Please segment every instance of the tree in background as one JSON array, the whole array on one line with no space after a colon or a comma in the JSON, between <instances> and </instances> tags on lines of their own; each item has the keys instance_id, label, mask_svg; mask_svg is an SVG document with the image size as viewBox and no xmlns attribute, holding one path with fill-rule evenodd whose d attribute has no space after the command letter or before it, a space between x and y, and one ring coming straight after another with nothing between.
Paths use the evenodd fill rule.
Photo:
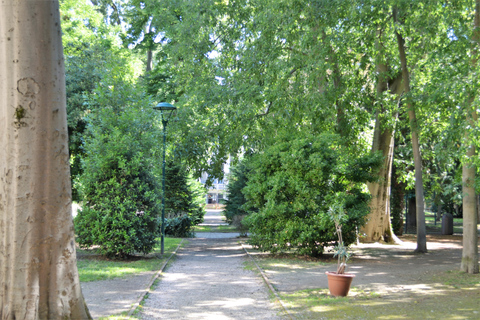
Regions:
<instances>
[{"instance_id":1,"label":"tree in background","mask_svg":"<svg viewBox=\"0 0 480 320\"><path fill-rule=\"evenodd\" d=\"M91 319L82 294L76 264L76 254L71 212L71 192L68 157L68 138L65 97L65 78L58 1L30 1L20 2L7 0L0 3L0 47L2 54L0 61L0 143L2 150L0 157L0 235L0 319Z\"/></svg>"},{"instance_id":2,"label":"tree in background","mask_svg":"<svg viewBox=\"0 0 480 320\"><path fill-rule=\"evenodd\" d=\"M88 114L94 106L88 103L96 88L102 84L104 78L111 72L113 61L125 56L119 46L118 27L113 27L104 23L103 15L98 11L98 7L93 6L84 1L72 0L64 0L60 4L66 72L67 116L69 136L69 143L73 201L81 201L78 190L78 182L77 178L82 172L81 160L84 156L83 141L87 123L86 119ZM131 62L123 59L124 64L131 64Z\"/></svg>"},{"instance_id":3,"label":"tree in background","mask_svg":"<svg viewBox=\"0 0 480 320\"><path fill-rule=\"evenodd\" d=\"M237 163L237 165L231 167L229 177L228 175L227 196L227 200L225 200L225 207L223 213L228 223L232 223L235 216L247 215L249 211L245 207L247 201L243 192L243 188L245 188L247 184L250 174L247 163L251 156L252 155L247 155ZM250 208L251 211L254 208Z\"/></svg>"},{"instance_id":4,"label":"tree in background","mask_svg":"<svg viewBox=\"0 0 480 320\"><path fill-rule=\"evenodd\" d=\"M166 234L178 237L186 237L191 236L193 226L203 222L205 213L205 199L206 191L200 182L194 180L188 173L184 165L183 165L172 160L166 162L166 191L165 198Z\"/></svg>"},{"instance_id":5,"label":"tree in background","mask_svg":"<svg viewBox=\"0 0 480 320\"><path fill-rule=\"evenodd\" d=\"M435 136L438 146L435 151L438 162L439 172L452 181L443 187L443 194L460 195L456 191L460 173L459 166L462 165L462 191L464 232L463 237L463 248L461 270L470 273L478 273L478 241L476 209L476 196L479 188L475 184L478 161L476 161L475 152L478 142L478 121L475 107L478 103L478 41L479 15L478 1L448 3L441 9L442 24L432 24L444 27L440 37L435 37L435 50L430 53L421 62L420 66L424 71L425 61L429 62L430 70L426 72L416 78L427 85L422 86L422 94L429 98L423 101L431 102L432 106L427 111L439 133Z\"/></svg>"}]
</instances>

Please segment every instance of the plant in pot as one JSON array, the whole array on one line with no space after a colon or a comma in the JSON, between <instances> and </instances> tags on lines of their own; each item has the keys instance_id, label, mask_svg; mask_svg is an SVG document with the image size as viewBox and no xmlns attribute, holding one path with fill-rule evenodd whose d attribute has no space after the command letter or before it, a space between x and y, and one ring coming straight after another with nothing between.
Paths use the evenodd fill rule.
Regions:
<instances>
[{"instance_id":1,"label":"plant in pot","mask_svg":"<svg viewBox=\"0 0 480 320\"><path fill-rule=\"evenodd\" d=\"M328 212L335 224L336 232L338 239L337 245L334 248L334 257L338 258L337 271L335 272L326 271L328 279L328 284L330 292L333 296L347 296L350 289L351 282L355 276L355 274L345 273L346 263L350 257L349 247L344 244L342 236L342 223L346 216L345 209L345 203L344 198L339 194L337 194Z\"/></svg>"}]
</instances>

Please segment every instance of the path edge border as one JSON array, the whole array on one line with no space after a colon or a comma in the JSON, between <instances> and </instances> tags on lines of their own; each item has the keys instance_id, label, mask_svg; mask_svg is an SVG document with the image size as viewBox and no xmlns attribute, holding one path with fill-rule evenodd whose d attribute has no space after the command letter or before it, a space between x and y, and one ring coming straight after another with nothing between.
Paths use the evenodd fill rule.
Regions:
<instances>
[{"instance_id":1,"label":"path edge border","mask_svg":"<svg viewBox=\"0 0 480 320\"><path fill-rule=\"evenodd\" d=\"M260 273L264 281L267 285L272 294L274 294L274 295L281 306L285 314L291 319L293 319L293 318L285 304L278 293L273 286L269 280L264 272L257 263L253 257L248 251L245 246L242 242L241 245L247 255L255 265L257 269Z\"/></svg>"},{"instance_id":2,"label":"path edge border","mask_svg":"<svg viewBox=\"0 0 480 320\"><path fill-rule=\"evenodd\" d=\"M165 268L171 259L177 252L183 243L185 239L182 239L182 240L178 245L177 247L171 254L152 278L146 288L140 296L136 301L131 307L127 315L129 317L131 317L140 304L147 294L152 292L151 288L156 280L158 279Z\"/></svg>"}]
</instances>

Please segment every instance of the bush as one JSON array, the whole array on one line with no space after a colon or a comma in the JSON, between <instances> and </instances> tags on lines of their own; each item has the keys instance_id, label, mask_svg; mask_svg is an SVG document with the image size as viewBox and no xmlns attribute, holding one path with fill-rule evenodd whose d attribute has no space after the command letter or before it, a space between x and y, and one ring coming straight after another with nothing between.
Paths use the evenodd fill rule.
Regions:
<instances>
[{"instance_id":1,"label":"bush","mask_svg":"<svg viewBox=\"0 0 480 320\"><path fill-rule=\"evenodd\" d=\"M94 102L104 107L93 110L88 119L88 124L84 147L86 155L82 162L83 172L79 179L80 189L84 205L74 221L77 240L82 247L98 245L101 253L111 257L124 257L139 252L146 254L153 250L158 233L160 206L161 202L159 180L154 173L154 165L159 161L155 156L161 131L153 122L156 118L153 110L143 108L152 103L138 94L127 85L121 83L99 91ZM122 101L122 97L129 97L129 101Z\"/></svg>"},{"instance_id":2,"label":"bush","mask_svg":"<svg viewBox=\"0 0 480 320\"><path fill-rule=\"evenodd\" d=\"M301 138L290 140L286 139L268 148L261 154L255 155L250 166L251 173L247 185L243 190L247 200L247 205L258 209L258 212L252 212L243 220L249 227L251 239L250 243L262 250L276 252L294 249L300 254L315 256L322 254L325 246L337 241L334 223L328 213L336 192L344 192L346 196L345 206L348 217L343 226L344 241L347 246L356 240L356 229L362 225L369 210L368 204L369 196L365 191L364 182L373 181L376 177L374 170L380 165L380 156L367 155L359 157L350 154L340 146L337 135L321 134L321 136Z\"/></svg>"},{"instance_id":3,"label":"bush","mask_svg":"<svg viewBox=\"0 0 480 320\"><path fill-rule=\"evenodd\" d=\"M123 258L136 252L148 253L152 251L156 242L159 220L158 215L160 207L158 206L159 198L156 192L157 188L154 177L150 176L145 172L133 172L129 175L123 177L120 170L112 170L111 176L91 184L85 181L82 187L85 205L75 218L74 222L78 241L81 247L88 247L94 245L100 245L99 251L107 256ZM88 174L89 170L85 170L84 175ZM129 163L139 162L134 160Z\"/></svg>"},{"instance_id":4,"label":"bush","mask_svg":"<svg viewBox=\"0 0 480 320\"><path fill-rule=\"evenodd\" d=\"M184 215L173 218L169 219L165 219L165 234L174 237L181 237L179 238L193 237L192 220L188 215Z\"/></svg>"},{"instance_id":5,"label":"bush","mask_svg":"<svg viewBox=\"0 0 480 320\"><path fill-rule=\"evenodd\" d=\"M89 201L74 219L77 240L81 247L89 247L93 245L99 245L99 252L110 257L124 258L137 252L146 254L152 251L155 246L159 222L158 215L157 197L149 188L148 184L139 184L137 178L129 182L113 178L103 183L99 183L95 193L88 197Z\"/></svg>"}]
</instances>

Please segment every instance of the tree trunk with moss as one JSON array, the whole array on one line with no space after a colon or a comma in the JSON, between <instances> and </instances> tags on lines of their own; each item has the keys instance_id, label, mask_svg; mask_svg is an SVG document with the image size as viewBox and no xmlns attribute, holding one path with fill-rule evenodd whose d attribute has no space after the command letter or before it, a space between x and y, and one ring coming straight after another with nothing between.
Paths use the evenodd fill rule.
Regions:
<instances>
[{"instance_id":1,"label":"tree trunk with moss","mask_svg":"<svg viewBox=\"0 0 480 320\"><path fill-rule=\"evenodd\" d=\"M2 151L0 155L0 319L91 319L81 291L76 264L76 254L71 211L71 191L69 171L64 69L58 1L25 1L5 0L0 5L0 144Z\"/></svg>"}]
</instances>

